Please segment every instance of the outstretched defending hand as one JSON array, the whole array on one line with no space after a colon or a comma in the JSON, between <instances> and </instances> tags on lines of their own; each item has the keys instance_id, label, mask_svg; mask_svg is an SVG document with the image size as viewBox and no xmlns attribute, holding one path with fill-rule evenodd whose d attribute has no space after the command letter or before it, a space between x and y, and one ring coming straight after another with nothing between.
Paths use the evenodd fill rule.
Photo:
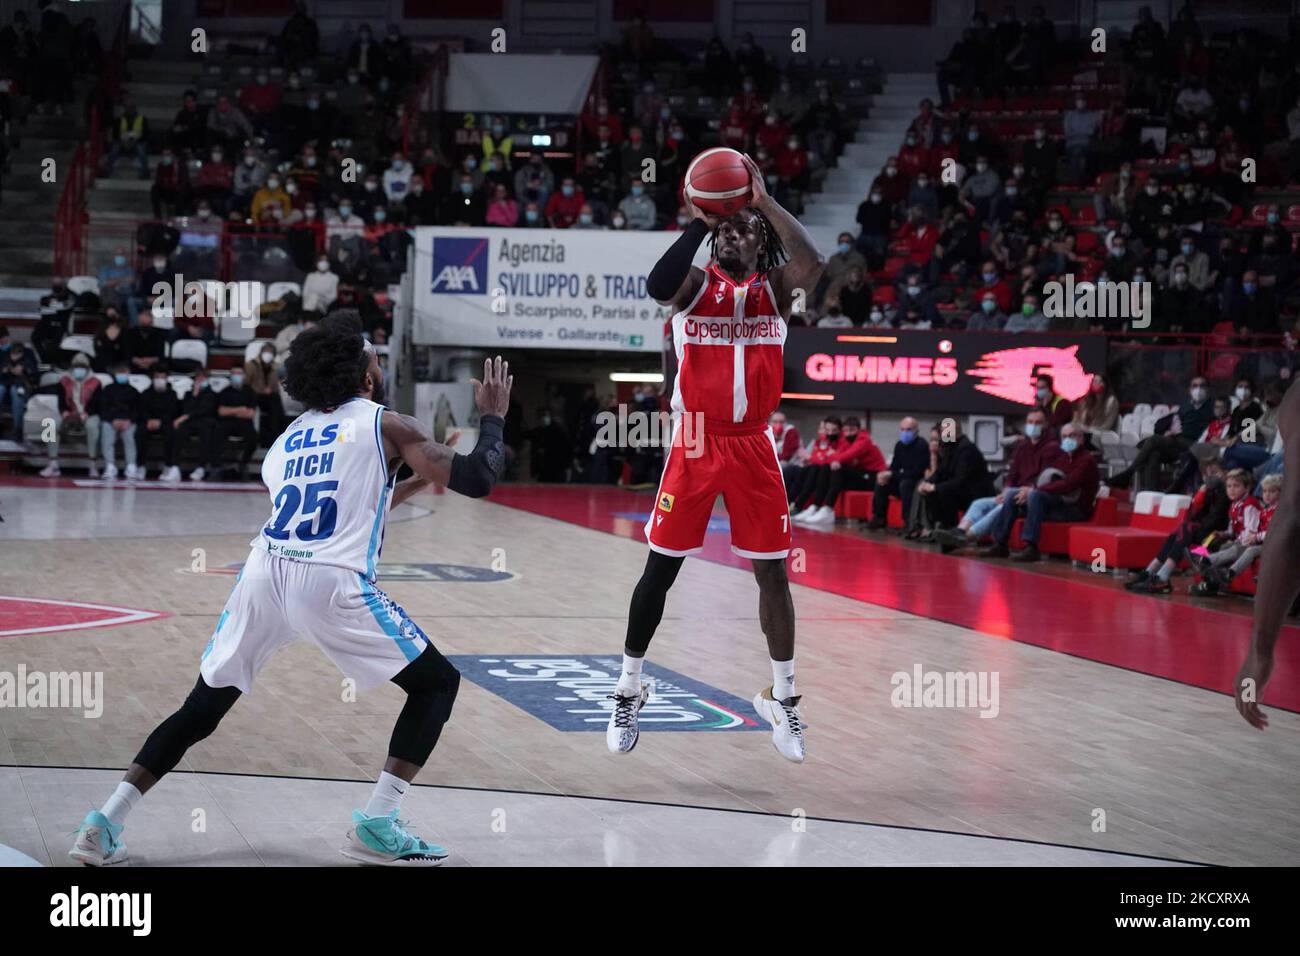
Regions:
<instances>
[{"instance_id":1,"label":"outstretched defending hand","mask_svg":"<svg viewBox=\"0 0 1300 956\"><path fill-rule=\"evenodd\" d=\"M472 379L476 406L481 414L504 417L508 411L510 391L513 383L513 376L509 375L508 364L498 355L495 359L485 358L483 380Z\"/></svg>"}]
</instances>

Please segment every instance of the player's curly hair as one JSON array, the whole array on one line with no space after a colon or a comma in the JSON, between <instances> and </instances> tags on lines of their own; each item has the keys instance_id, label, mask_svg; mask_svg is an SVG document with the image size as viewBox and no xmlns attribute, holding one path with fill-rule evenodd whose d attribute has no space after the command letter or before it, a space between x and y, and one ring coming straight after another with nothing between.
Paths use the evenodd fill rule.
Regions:
<instances>
[{"instance_id":1,"label":"player's curly hair","mask_svg":"<svg viewBox=\"0 0 1300 956\"><path fill-rule=\"evenodd\" d=\"M788 255L780 238L771 222L762 212L752 207L747 207L757 219L760 235L761 248L757 264L757 272L765 277L771 270L788 260ZM710 233L708 241L711 258L716 259L717 228Z\"/></svg>"},{"instance_id":2,"label":"player's curly hair","mask_svg":"<svg viewBox=\"0 0 1300 956\"><path fill-rule=\"evenodd\" d=\"M306 329L293 339L285 365L285 391L312 410L335 407L357 396L369 363L359 312L355 310L340 310L329 315L313 328Z\"/></svg>"}]
</instances>

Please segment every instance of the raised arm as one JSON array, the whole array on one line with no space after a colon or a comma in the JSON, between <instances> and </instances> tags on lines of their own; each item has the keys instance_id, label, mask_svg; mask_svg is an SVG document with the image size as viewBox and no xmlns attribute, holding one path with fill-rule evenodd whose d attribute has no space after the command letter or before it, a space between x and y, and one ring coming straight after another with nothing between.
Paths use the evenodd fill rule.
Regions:
<instances>
[{"instance_id":1,"label":"raised arm","mask_svg":"<svg viewBox=\"0 0 1300 956\"><path fill-rule=\"evenodd\" d=\"M1261 730L1268 726L1268 718L1259 707L1262 691L1272 673L1274 650L1285 615L1300 590L1300 565L1295 558L1300 552L1300 389L1290 389L1285 396L1279 417L1279 423L1284 443L1284 481L1277 509L1269 525L1260 562L1260 571L1254 603L1254 614L1251 644L1233 686L1237 709L1248 723Z\"/></svg>"},{"instance_id":2,"label":"raised arm","mask_svg":"<svg viewBox=\"0 0 1300 956\"><path fill-rule=\"evenodd\" d=\"M504 467L503 426L513 380L506 363L499 357L485 360L483 381L473 381L476 404L480 412L480 437L470 455L457 455L450 446L434 441L428 430L415 418L393 412L385 412L381 426L386 455L390 458L401 458L424 482L444 485L453 491L471 497L483 497L491 492Z\"/></svg>"},{"instance_id":3,"label":"raised arm","mask_svg":"<svg viewBox=\"0 0 1300 956\"><path fill-rule=\"evenodd\" d=\"M826 259L818 250L811 236L798 220L773 199L767 191L764 177L753 160L747 154L744 158L751 175L752 205L771 222L789 257L787 262L773 270L769 277L778 298L778 306L784 316L788 316L797 291L802 289L805 302L811 302L814 290L824 271Z\"/></svg>"},{"instance_id":4,"label":"raised arm","mask_svg":"<svg viewBox=\"0 0 1300 956\"><path fill-rule=\"evenodd\" d=\"M677 311L687 306L697 293L704 278L704 271L692 265L692 261L701 243L716 226L716 219L705 214L686 196L685 203L693 218L687 227L655 264L647 278L647 293L660 304L671 307Z\"/></svg>"}]
</instances>

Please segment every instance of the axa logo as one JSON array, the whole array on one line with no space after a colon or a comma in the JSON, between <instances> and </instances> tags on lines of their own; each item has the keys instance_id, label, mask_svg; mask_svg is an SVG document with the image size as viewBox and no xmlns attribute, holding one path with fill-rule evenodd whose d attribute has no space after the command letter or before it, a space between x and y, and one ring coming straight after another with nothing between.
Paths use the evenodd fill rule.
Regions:
<instances>
[{"instance_id":1,"label":"axa logo","mask_svg":"<svg viewBox=\"0 0 1300 956\"><path fill-rule=\"evenodd\" d=\"M982 355L968 374L983 380L976 386L977 390L1018 404L1031 405L1035 402L1036 376L1045 373L1052 376L1057 393L1072 401L1087 393L1093 376L1083 368L1077 357L1078 345L1065 348L1043 347L1028 347L1000 350Z\"/></svg>"},{"instance_id":2,"label":"axa logo","mask_svg":"<svg viewBox=\"0 0 1300 956\"><path fill-rule=\"evenodd\" d=\"M486 295L488 290L488 259L489 239L476 237L434 237L432 253L432 279L431 292L435 294L470 295Z\"/></svg>"}]
</instances>

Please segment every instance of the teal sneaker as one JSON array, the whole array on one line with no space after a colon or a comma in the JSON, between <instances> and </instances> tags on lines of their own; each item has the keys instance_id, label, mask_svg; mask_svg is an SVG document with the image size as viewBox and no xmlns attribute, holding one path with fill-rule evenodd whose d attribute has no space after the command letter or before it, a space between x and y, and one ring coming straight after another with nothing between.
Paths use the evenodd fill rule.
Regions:
<instances>
[{"instance_id":1,"label":"teal sneaker","mask_svg":"<svg viewBox=\"0 0 1300 956\"><path fill-rule=\"evenodd\" d=\"M124 862L128 857L127 848L119 839L123 826L113 825L99 810L92 810L87 815L77 833L73 848L68 852L71 858L90 866L102 866L113 865Z\"/></svg>"},{"instance_id":2,"label":"teal sneaker","mask_svg":"<svg viewBox=\"0 0 1300 956\"><path fill-rule=\"evenodd\" d=\"M428 867L440 865L447 858L448 852L440 846L428 843L403 828L408 821L397 820L397 810L385 816L367 817L361 810L353 811L353 828L348 831L345 844L340 851L346 857L367 864L389 866Z\"/></svg>"}]
</instances>

